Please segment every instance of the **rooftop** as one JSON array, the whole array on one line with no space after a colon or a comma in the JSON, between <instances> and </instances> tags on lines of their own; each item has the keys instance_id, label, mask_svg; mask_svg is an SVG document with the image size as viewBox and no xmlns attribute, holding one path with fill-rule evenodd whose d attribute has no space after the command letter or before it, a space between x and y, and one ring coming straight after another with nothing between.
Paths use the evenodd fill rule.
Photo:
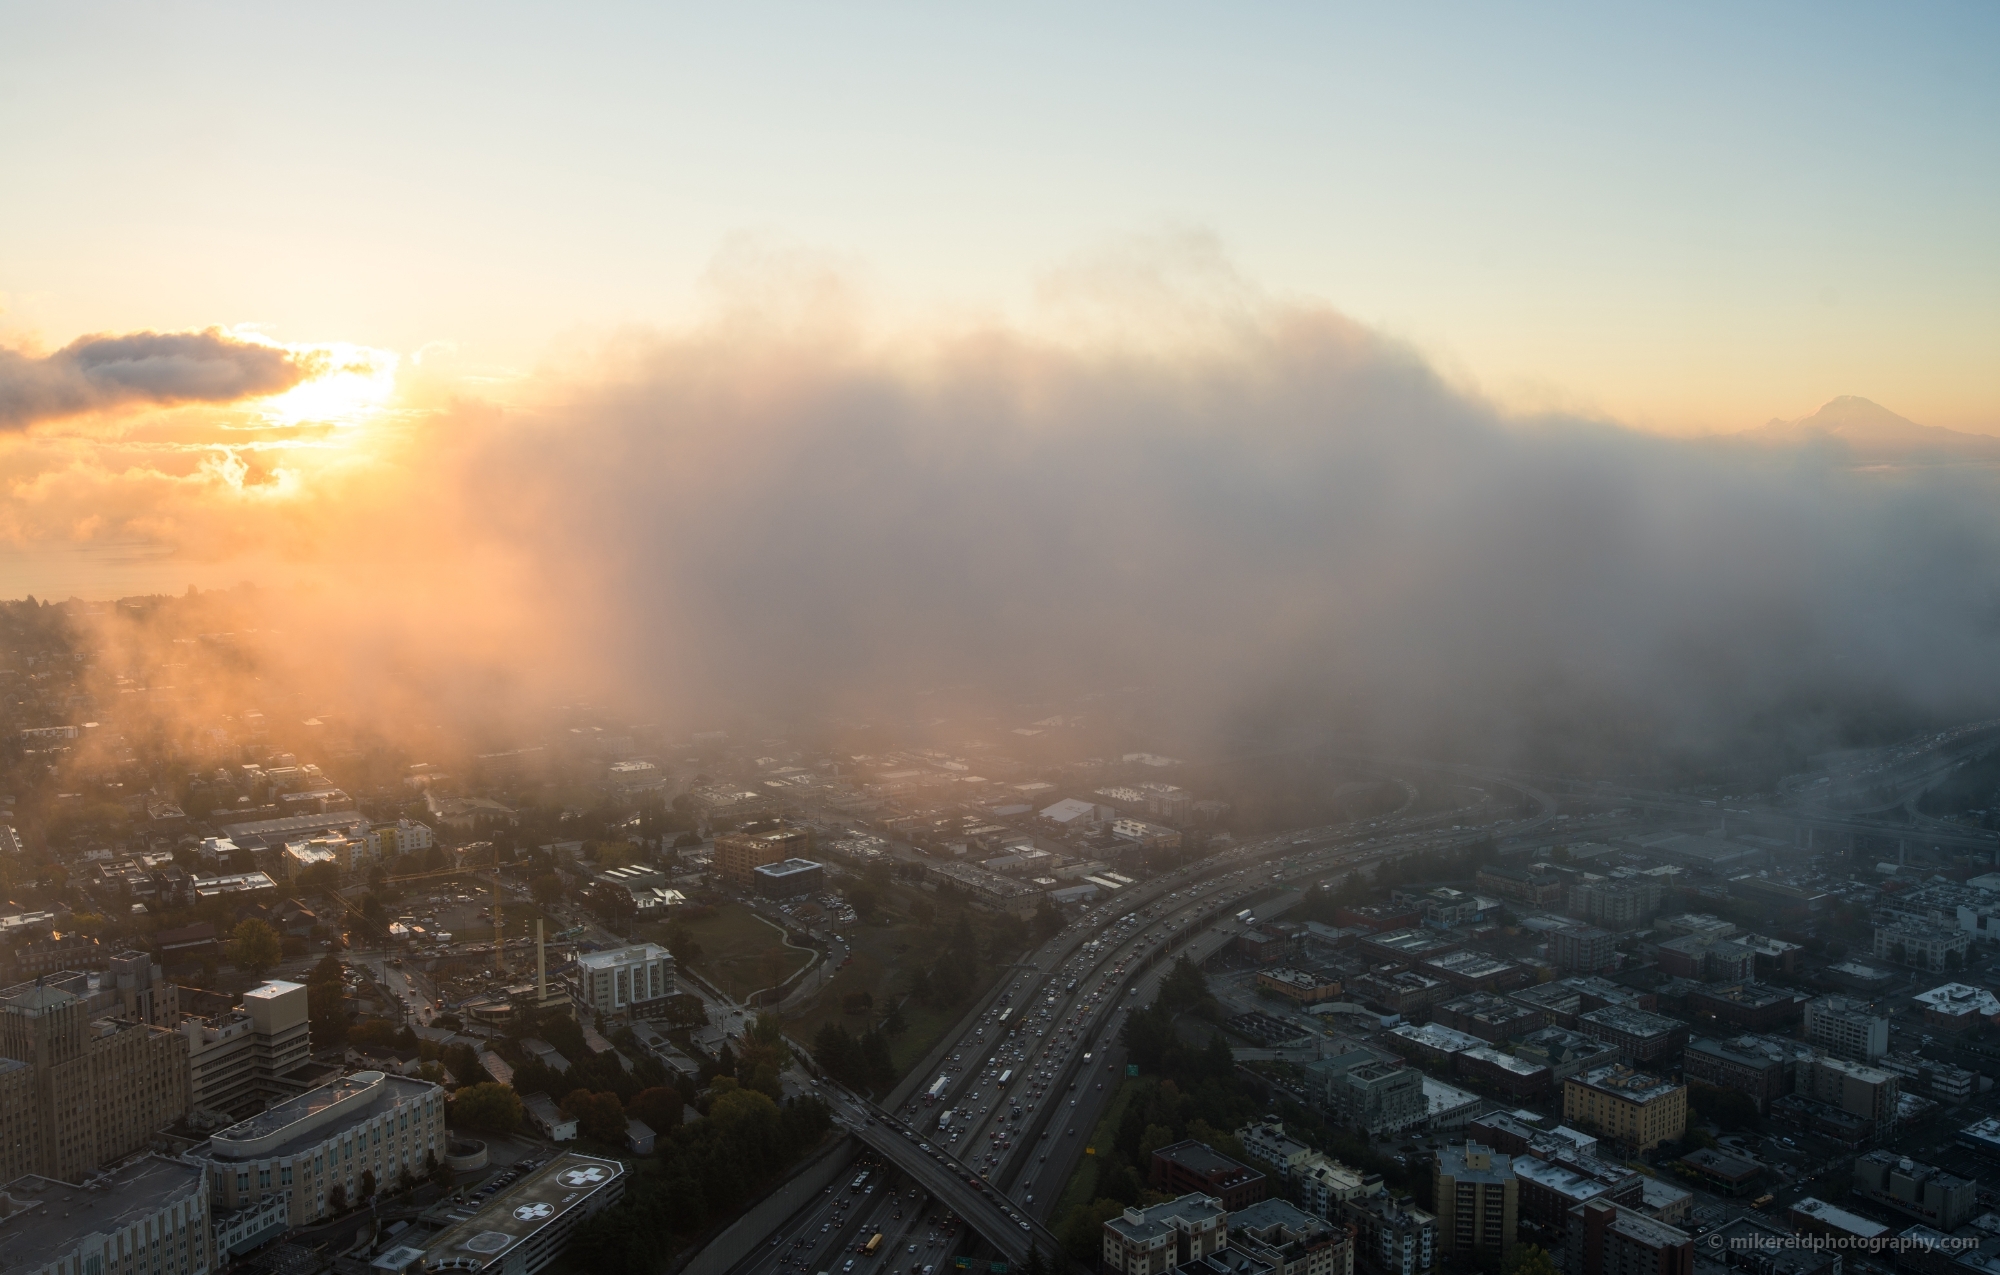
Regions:
<instances>
[{"instance_id":1,"label":"rooftop","mask_svg":"<svg viewBox=\"0 0 2000 1275\"><path fill-rule=\"evenodd\" d=\"M1122 1214L1107 1221L1105 1225L1128 1240L1143 1241L1169 1234L1180 1225L1225 1217L1226 1213L1219 1199L1197 1193L1190 1193L1181 1197L1145 1208L1127 1207Z\"/></svg>"},{"instance_id":2,"label":"rooftop","mask_svg":"<svg viewBox=\"0 0 2000 1275\"><path fill-rule=\"evenodd\" d=\"M1613 1065L1595 1069L1572 1078L1569 1083L1578 1083L1637 1102L1648 1102L1672 1092L1680 1087L1668 1080L1621 1065Z\"/></svg>"},{"instance_id":3,"label":"rooftop","mask_svg":"<svg viewBox=\"0 0 2000 1275\"><path fill-rule=\"evenodd\" d=\"M595 971L612 969L620 966L655 960L672 961L671 953L666 949L655 944L647 943L628 947L595 952L581 953L575 958L583 968Z\"/></svg>"},{"instance_id":4,"label":"rooftop","mask_svg":"<svg viewBox=\"0 0 2000 1275\"><path fill-rule=\"evenodd\" d=\"M1258 1172L1201 1142L1191 1139L1159 1148L1154 1155L1177 1164L1204 1178L1223 1184L1239 1179L1262 1176Z\"/></svg>"},{"instance_id":5,"label":"rooftop","mask_svg":"<svg viewBox=\"0 0 2000 1275\"><path fill-rule=\"evenodd\" d=\"M1394 1028L1391 1034L1395 1037L1418 1046L1449 1053L1462 1052L1486 1044L1481 1038L1433 1023L1418 1025L1403 1023Z\"/></svg>"},{"instance_id":6,"label":"rooftop","mask_svg":"<svg viewBox=\"0 0 2000 1275\"><path fill-rule=\"evenodd\" d=\"M33 1175L22 1176L0 1188L0 1270L38 1269L55 1261L86 1236L115 1232L183 1199L200 1193L204 1171L197 1166L148 1155L130 1162L83 1187Z\"/></svg>"},{"instance_id":7,"label":"rooftop","mask_svg":"<svg viewBox=\"0 0 2000 1275\"><path fill-rule=\"evenodd\" d=\"M1799 1199L1792 1207L1794 1212L1811 1218L1830 1228L1866 1238L1873 1238L1886 1234L1889 1228L1862 1216L1813 1197Z\"/></svg>"},{"instance_id":8,"label":"rooftop","mask_svg":"<svg viewBox=\"0 0 2000 1275\"><path fill-rule=\"evenodd\" d=\"M321 1142L338 1131L369 1119L393 1103L414 1101L442 1091L434 1083L391 1075L378 1071L359 1071L284 1101L215 1134L208 1145L208 1154L219 1161L282 1155L306 1145Z\"/></svg>"},{"instance_id":9,"label":"rooftop","mask_svg":"<svg viewBox=\"0 0 2000 1275\"><path fill-rule=\"evenodd\" d=\"M500 1268L503 1257L574 1209L614 1185L622 1192L623 1165L618 1161L565 1152L512 1187L493 1196L480 1211L439 1234L424 1245L426 1267L436 1269L448 1262L452 1269L475 1271Z\"/></svg>"},{"instance_id":10,"label":"rooftop","mask_svg":"<svg viewBox=\"0 0 2000 1275\"><path fill-rule=\"evenodd\" d=\"M1622 1005L1612 1005L1581 1015L1580 1022L1602 1026L1612 1030L1639 1037L1656 1037L1683 1029L1684 1025L1675 1019Z\"/></svg>"},{"instance_id":11,"label":"rooftop","mask_svg":"<svg viewBox=\"0 0 2000 1275\"><path fill-rule=\"evenodd\" d=\"M1601 1196L1611 1189L1607 1184L1564 1165L1525 1156L1514 1157L1512 1168L1516 1177L1542 1187L1577 1203Z\"/></svg>"},{"instance_id":12,"label":"rooftop","mask_svg":"<svg viewBox=\"0 0 2000 1275\"><path fill-rule=\"evenodd\" d=\"M1948 983L1916 995L1914 999L1936 1010L1951 1014L1977 1014L1988 1017L2000 1016L2000 998L1987 989L1960 983Z\"/></svg>"},{"instance_id":13,"label":"rooftop","mask_svg":"<svg viewBox=\"0 0 2000 1275\"><path fill-rule=\"evenodd\" d=\"M789 858L779 862L753 867L752 873L775 877L793 876L803 873L823 870L823 866L817 862L800 858Z\"/></svg>"},{"instance_id":14,"label":"rooftop","mask_svg":"<svg viewBox=\"0 0 2000 1275\"><path fill-rule=\"evenodd\" d=\"M1545 1065L1508 1054L1483 1043L1464 1051L1463 1056L1469 1059L1477 1059L1515 1074L1526 1077L1541 1074L1546 1076L1548 1069Z\"/></svg>"}]
</instances>

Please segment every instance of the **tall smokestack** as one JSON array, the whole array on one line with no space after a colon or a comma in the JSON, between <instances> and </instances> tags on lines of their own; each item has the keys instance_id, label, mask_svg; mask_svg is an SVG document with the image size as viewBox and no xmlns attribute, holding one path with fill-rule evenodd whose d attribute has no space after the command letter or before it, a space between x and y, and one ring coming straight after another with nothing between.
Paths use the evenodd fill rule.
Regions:
<instances>
[{"instance_id":1,"label":"tall smokestack","mask_svg":"<svg viewBox=\"0 0 2000 1275\"><path fill-rule=\"evenodd\" d=\"M504 975L506 971L503 932L503 916L500 875L496 864L496 873L493 886L493 914L495 938L495 971Z\"/></svg>"},{"instance_id":2,"label":"tall smokestack","mask_svg":"<svg viewBox=\"0 0 2000 1275\"><path fill-rule=\"evenodd\" d=\"M546 1001L546 990L544 921L539 917L536 922L536 1003L538 1010Z\"/></svg>"}]
</instances>

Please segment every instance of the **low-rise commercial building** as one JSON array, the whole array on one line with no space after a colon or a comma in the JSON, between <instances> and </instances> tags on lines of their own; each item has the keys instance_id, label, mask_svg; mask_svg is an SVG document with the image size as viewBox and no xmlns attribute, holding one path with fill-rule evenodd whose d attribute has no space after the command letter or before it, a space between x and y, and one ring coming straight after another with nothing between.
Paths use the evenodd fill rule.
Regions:
<instances>
[{"instance_id":1,"label":"low-rise commercial building","mask_svg":"<svg viewBox=\"0 0 2000 1275\"><path fill-rule=\"evenodd\" d=\"M1877 924L1874 930L1873 955L1878 959L1933 972L1962 969L1970 936L1960 929L1926 925L1904 920L1895 920Z\"/></svg>"},{"instance_id":2,"label":"low-rise commercial building","mask_svg":"<svg viewBox=\"0 0 2000 1275\"><path fill-rule=\"evenodd\" d=\"M1289 967L1280 967L1275 969L1259 970L1255 983L1260 991L1268 992L1301 1005L1316 1004L1339 997L1343 988L1339 981Z\"/></svg>"},{"instance_id":3,"label":"low-rise commercial building","mask_svg":"<svg viewBox=\"0 0 2000 1275\"><path fill-rule=\"evenodd\" d=\"M1265 1175L1198 1141L1190 1139L1158 1148L1152 1157L1148 1180L1153 1189L1181 1196L1196 1194L1220 1199L1225 1209L1232 1212L1266 1198L1269 1185Z\"/></svg>"},{"instance_id":4,"label":"low-rise commercial building","mask_svg":"<svg viewBox=\"0 0 2000 1275\"><path fill-rule=\"evenodd\" d=\"M1972 1218L1978 1212L1977 1183L1886 1150L1876 1150L1856 1159L1853 1172L1853 1190L1861 1198L1949 1232Z\"/></svg>"},{"instance_id":5,"label":"low-rise commercial building","mask_svg":"<svg viewBox=\"0 0 2000 1275\"><path fill-rule=\"evenodd\" d=\"M1434 1009L1433 1022L1472 1035L1489 1044L1498 1045L1533 1032L1547 1025L1546 1012L1506 997L1484 992L1471 992L1441 1003Z\"/></svg>"},{"instance_id":6,"label":"low-rise commercial building","mask_svg":"<svg viewBox=\"0 0 2000 1275\"><path fill-rule=\"evenodd\" d=\"M1513 1043L1513 1052L1517 1058L1548 1067L1553 1086L1580 1072L1615 1063L1619 1056L1618 1047L1569 1029L1553 1025L1525 1035Z\"/></svg>"},{"instance_id":7,"label":"low-rise commercial building","mask_svg":"<svg viewBox=\"0 0 2000 1275\"><path fill-rule=\"evenodd\" d=\"M824 893L825 887L825 871L823 865L807 859L793 858L769 864L760 864L752 869L752 890L764 898L783 899Z\"/></svg>"},{"instance_id":8,"label":"low-rise commercial building","mask_svg":"<svg viewBox=\"0 0 2000 1275\"><path fill-rule=\"evenodd\" d=\"M1919 994L1914 999L1922 1006L1926 1025L1941 1031L1957 1034L1982 1024L2000 1023L2000 998L1988 989L1959 983L1948 983Z\"/></svg>"},{"instance_id":9,"label":"low-rise commercial building","mask_svg":"<svg viewBox=\"0 0 2000 1275\"><path fill-rule=\"evenodd\" d=\"M1797 1019L1805 998L1767 985L1753 982L1727 983L1688 989L1686 998L1687 1010L1692 1016L1713 1019L1738 1030L1758 1032L1771 1031Z\"/></svg>"}]
</instances>

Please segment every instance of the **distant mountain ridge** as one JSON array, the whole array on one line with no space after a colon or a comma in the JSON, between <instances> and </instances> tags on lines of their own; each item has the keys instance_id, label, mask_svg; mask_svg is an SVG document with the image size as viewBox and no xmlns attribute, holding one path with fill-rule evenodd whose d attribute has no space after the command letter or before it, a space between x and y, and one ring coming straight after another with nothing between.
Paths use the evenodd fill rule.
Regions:
<instances>
[{"instance_id":1,"label":"distant mountain ridge","mask_svg":"<svg viewBox=\"0 0 2000 1275\"><path fill-rule=\"evenodd\" d=\"M1817 412L1796 421L1772 420L1765 425L1722 437L1724 441L1766 446L1836 445L1851 455L1855 463L1864 465L1933 464L1960 462L2000 462L2000 437L1968 433L1915 423L1867 399L1856 396L1839 396L1827 402Z\"/></svg>"}]
</instances>

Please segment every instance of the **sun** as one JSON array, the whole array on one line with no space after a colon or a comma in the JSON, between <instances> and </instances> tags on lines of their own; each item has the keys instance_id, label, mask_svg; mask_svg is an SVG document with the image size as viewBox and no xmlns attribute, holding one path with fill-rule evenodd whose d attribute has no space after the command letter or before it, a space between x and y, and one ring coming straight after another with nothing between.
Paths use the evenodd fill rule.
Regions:
<instances>
[{"instance_id":1,"label":"sun","mask_svg":"<svg viewBox=\"0 0 2000 1275\"><path fill-rule=\"evenodd\" d=\"M316 370L291 389L259 403L258 412L268 424L285 427L310 423L360 427L384 412L394 395L399 358L394 352L348 343L285 345L300 362Z\"/></svg>"}]
</instances>

